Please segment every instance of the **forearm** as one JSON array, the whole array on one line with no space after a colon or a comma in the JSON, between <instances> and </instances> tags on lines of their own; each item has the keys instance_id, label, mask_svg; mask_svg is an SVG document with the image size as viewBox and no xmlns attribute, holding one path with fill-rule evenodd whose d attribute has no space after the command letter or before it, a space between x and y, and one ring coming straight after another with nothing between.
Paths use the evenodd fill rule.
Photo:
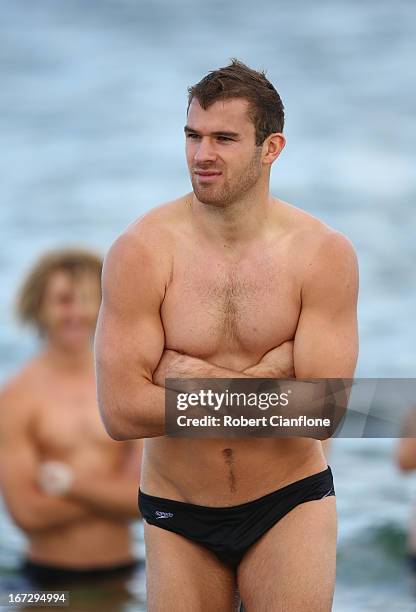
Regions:
<instances>
[{"instance_id":1,"label":"forearm","mask_svg":"<svg viewBox=\"0 0 416 612\"><path fill-rule=\"evenodd\" d=\"M171 370L167 372L167 378L253 378L253 376L244 372L237 371L210 363L204 360L186 355L178 355L178 358Z\"/></svg>"},{"instance_id":2,"label":"forearm","mask_svg":"<svg viewBox=\"0 0 416 612\"><path fill-rule=\"evenodd\" d=\"M268 387L268 392L286 393L288 398L288 404L282 406L278 413L284 418L300 418L297 425L293 425L280 429L282 435L289 436L313 437L319 439L325 439L331 436L338 423L344 414L348 398L347 387L344 392L339 393L339 385L335 385L335 391L331 389L325 379L320 380L298 381L280 369L282 376L278 377L279 369L275 365L259 363L246 369L243 373L237 372L208 363L196 358L178 354L178 358L172 362L166 377L166 388L178 392L194 392L198 390L192 386L192 379L205 378L219 379L224 378L242 378L254 380L258 378L271 378L276 379L275 383L271 381L272 387ZM319 425L320 421L315 421L316 425L312 427L302 418L327 419L326 424ZM190 379L190 385L189 390L182 380ZM257 375L252 377L246 373L250 372Z\"/></svg>"},{"instance_id":3,"label":"forearm","mask_svg":"<svg viewBox=\"0 0 416 612\"><path fill-rule=\"evenodd\" d=\"M292 373L289 375L285 368L280 368L275 365L271 365L261 363L248 367L243 372L247 377L258 378L288 378L292 377Z\"/></svg>"},{"instance_id":4,"label":"forearm","mask_svg":"<svg viewBox=\"0 0 416 612\"><path fill-rule=\"evenodd\" d=\"M137 498L138 494L138 481L134 478L121 475L115 475L111 477L99 478L92 478L84 483L76 483L74 488L69 493L70 498L87 505L93 510L98 513L105 514L113 518L126 519L136 519L140 517Z\"/></svg>"},{"instance_id":5,"label":"forearm","mask_svg":"<svg viewBox=\"0 0 416 612\"><path fill-rule=\"evenodd\" d=\"M297 380L292 376L287 376L288 368L286 363L280 368L275 361L267 363L260 362L248 368L243 372L237 372L208 363L202 360L184 355L179 355L169 372L167 387L173 391L184 392L183 384L175 386L175 379L200 378L244 378L252 380L258 378L276 378L275 391L280 392L288 392L289 403L286 407L282 407L279 413L285 418L289 417L293 418L303 416L307 418L324 419L329 420L329 426L324 425L313 427L300 425L291 428L286 432L288 436L304 436L325 439L331 435L345 413L348 401L350 386L347 380L341 389L340 381L335 381L335 386L325 379L305 380ZM272 392L271 387L267 391Z\"/></svg>"},{"instance_id":6,"label":"forearm","mask_svg":"<svg viewBox=\"0 0 416 612\"><path fill-rule=\"evenodd\" d=\"M260 362L241 372L219 366L194 357L178 353L171 350L165 350L161 364L166 357L168 365L164 367L158 366L153 377L153 382L147 379L134 386L130 384L131 393L126 385L117 392L99 394L100 404L108 404L109 410L102 409L101 413L109 435L117 440L122 440L157 437L165 435L165 389L166 379L185 378L264 378L288 375L286 361L282 361L283 367L279 368L279 357L272 363L264 364ZM175 390L175 384L171 381L168 388L174 391L183 391L182 387Z\"/></svg>"},{"instance_id":7,"label":"forearm","mask_svg":"<svg viewBox=\"0 0 416 612\"><path fill-rule=\"evenodd\" d=\"M214 364L208 362L204 360L175 352L171 350L165 351L162 360L162 369L165 374L164 378L283 378L289 378L294 376L293 363L293 342L288 340L273 348L264 354L258 362L247 367L241 371L237 371ZM159 372L156 372L156 378L160 380Z\"/></svg>"},{"instance_id":8,"label":"forearm","mask_svg":"<svg viewBox=\"0 0 416 612\"><path fill-rule=\"evenodd\" d=\"M286 406L282 406L278 413L285 419L296 419L297 423L293 428L291 423L287 430L282 430L287 435L306 437L312 437L316 439L325 440L333 436L346 413L351 386L351 380L331 379L287 380L280 383L276 380L276 390L287 394L288 401Z\"/></svg>"},{"instance_id":9,"label":"forearm","mask_svg":"<svg viewBox=\"0 0 416 612\"><path fill-rule=\"evenodd\" d=\"M36 497L28 502L20 512L17 512L15 518L18 525L27 533L33 533L62 527L66 525L83 519L92 513L85 503L41 493L36 493Z\"/></svg>"},{"instance_id":10,"label":"forearm","mask_svg":"<svg viewBox=\"0 0 416 612\"><path fill-rule=\"evenodd\" d=\"M161 377L159 373L157 376L157 382L173 392L183 393L185 389L194 390L194 386L193 379L222 379L239 378L252 379L250 375L212 364L201 359L182 354L177 353L175 358L171 365L165 372L165 377ZM189 382L184 386L183 380L189 380Z\"/></svg>"},{"instance_id":11,"label":"forearm","mask_svg":"<svg viewBox=\"0 0 416 612\"><path fill-rule=\"evenodd\" d=\"M124 385L103 385L98 396L101 415L108 434L114 439L119 441L149 438L163 436L165 431L165 389L146 379L140 379Z\"/></svg>"},{"instance_id":12,"label":"forearm","mask_svg":"<svg viewBox=\"0 0 416 612\"><path fill-rule=\"evenodd\" d=\"M175 379L209 378L224 379L230 378L243 379L270 378L290 378L293 374L284 363L280 368L278 363L262 363L262 361L254 365L248 367L241 372L215 365L200 359L178 354L178 358L175 363L173 368L168 373L164 382L165 388L175 391L183 392L183 384L179 385L175 385ZM166 383L166 379L169 379L169 383Z\"/></svg>"}]
</instances>

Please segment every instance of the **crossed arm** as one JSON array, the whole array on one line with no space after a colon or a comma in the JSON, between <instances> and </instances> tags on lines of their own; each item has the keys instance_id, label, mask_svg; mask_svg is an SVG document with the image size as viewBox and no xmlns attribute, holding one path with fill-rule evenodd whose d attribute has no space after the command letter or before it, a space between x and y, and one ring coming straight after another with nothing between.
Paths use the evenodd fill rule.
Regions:
<instances>
[{"instance_id":1,"label":"crossed arm","mask_svg":"<svg viewBox=\"0 0 416 612\"><path fill-rule=\"evenodd\" d=\"M293 361L293 341L287 341L267 352L258 363L247 368L240 372L221 367L201 359L190 356L171 350L164 350L162 357L153 375L153 382L164 388L166 378L281 378L288 378L294 376Z\"/></svg>"},{"instance_id":2,"label":"crossed arm","mask_svg":"<svg viewBox=\"0 0 416 612\"><path fill-rule=\"evenodd\" d=\"M103 277L103 300L98 321L95 347L99 404L104 423L110 436L117 440L160 436L164 435L164 392L163 385L165 377L287 377L292 370L297 377L308 378L353 377L358 351L358 339L356 309L358 289L358 272L356 258L350 243L340 233L328 232L322 239L309 263L302 289L302 308L293 345L293 361L288 365L288 356L292 350L292 343L280 346L282 362L277 358L280 351L267 353L259 363L241 373L219 367L196 358L169 351L164 352L165 340L160 311L171 270L161 256L156 257L146 241L131 234L124 234L114 243L106 259Z\"/></svg>"},{"instance_id":3,"label":"crossed arm","mask_svg":"<svg viewBox=\"0 0 416 612\"><path fill-rule=\"evenodd\" d=\"M2 390L0 397L0 488L5 503L14 521L24 532L31 533L44 529L58 527L65 523L80 519L88 515L88 511L85 506L74 501L47 496L38 487L36 483L36 467L39 463L39 457L32 439L31 424L31 408L25 395L17 385L10 384Z\"/></svg>"},{"instance_id":4,"label":"crossed arm","mask_svg":"<svg viewBox=\"0 0 416 612\"><path fill-rule=\"evenodd\" d=\"M137 486L141 457L140 443L129 443L129 449L126 445L126 460L122 470L113 476L95 479L88 473L76 475L69 492L61 496L51 495L43 491L38 483L38 472L41 461L32 433L32 407L25 393L19 385L11 384L0 391L0 490L7 508L16 525L29 534L60 528L73 522L91 519L99 515L120 519L137 518Z\"/></svg>"},{"instance_id":5,"label":"crossed arm","mask_svg":"<svg viewBox=\"0 0 416 612\"><path fill-rule=\"evenodd\" d=\"M139 515L137 503L137 492L140 475L142 452L142 441L125 441L124 460L122 468L112 474L105 474L102 478L98 473L96 478L91 474L85 472L76 475L66 496L70 500L77 502L97 513L118 519L137 519Z\"/></svg>"}]
</instances>

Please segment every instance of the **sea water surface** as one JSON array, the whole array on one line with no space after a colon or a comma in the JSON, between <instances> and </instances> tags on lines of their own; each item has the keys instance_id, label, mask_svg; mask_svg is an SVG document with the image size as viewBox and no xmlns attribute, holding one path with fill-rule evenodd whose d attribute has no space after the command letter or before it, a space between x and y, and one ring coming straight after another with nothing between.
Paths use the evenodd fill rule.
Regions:
<instances>
[{"instance_id":1,"label":"sea water surface","mask_svg":"<svg viewBox=\"0 0 416 612\"><path fill-rule=\"evenodd\" d=\"M359 312L361 346L357 377L414 377L416 369L415 286L416 235L415 114L416 4L411 0L364 3L357 0L280 2L273 0L190 1L80 0L6 0L1 4L0 33L1 250L0 256L0 383L36 351L37 341L29 332L18 328L12 316L13 297L22 275L44 249L69 244L86 244L105 252L113 240L132 220L159 203L190 190L183 150L187 86L235 56L256 68L264 68L285 102L287 146L272 171L272 192L326 221L351 239L359 256L361 282ZM405 564L405 536L416 479L400 475L392 461L396 440L335 440L330 460L335 480L339 518L338 570L334 611L415 610L415 586ZM10 584L17 579L16 569L25 541L0 507L0 584ZM119 605L122 610L144 610L144 574L140 572L131 587L131 600ZM142 527L134 526L137 553L143 557Z\"/></svg>"}]
</instances>

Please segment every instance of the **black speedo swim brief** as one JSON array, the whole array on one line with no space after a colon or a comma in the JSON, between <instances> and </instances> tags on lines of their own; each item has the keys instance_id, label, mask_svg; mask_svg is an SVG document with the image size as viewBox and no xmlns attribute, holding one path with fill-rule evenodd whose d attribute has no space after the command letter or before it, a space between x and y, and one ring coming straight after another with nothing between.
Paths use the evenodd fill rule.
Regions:
<instances>
[{"instance_id":1,"label":"black speedo swim brief","mask_svg":"<svg viewBox=\"0 0 416 612\"><path fill-rule=\"evenodd\" d=\"M178 534L204 546L217 555L220 560L236 569L249 547L253 544L284 516L299 504L335 495L332 470L328 465L325 470L306 477L280 488L255 500L232 507L207 507L148 495L139 489L139 507L143 517L147 523Z\"/></svg>"},{"instance_id":2,"label":"black speedo swim brief","mask_svg":"<svg viewBox=\"0 0 416 612\"><path fill-rule=\"evenodd\" d=\"M92 567L88 569L82 568L70 568L36 562L27 558L23 560L20 568L22 575L37 587L47 587L89 583L97 581L107 581L114 578L129 579L140 566L140 562L136 560L106 567Z\"/></svg>"}]
</instances>

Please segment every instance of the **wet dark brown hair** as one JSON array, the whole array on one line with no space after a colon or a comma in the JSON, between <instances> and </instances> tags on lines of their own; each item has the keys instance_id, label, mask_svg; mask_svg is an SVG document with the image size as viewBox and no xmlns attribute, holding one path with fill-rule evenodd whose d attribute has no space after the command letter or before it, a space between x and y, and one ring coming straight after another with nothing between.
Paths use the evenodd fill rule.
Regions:
<instances>
[{"instance_id":1,"label":"wet dark brown hair","mask_svg":"<svg viewBox=\"0 0 416 612\"><path fill-rule=\"evenodd\" d=\"M187 112L193 99L197 99L202 108L206 109L216 101L237 98L245 98L249 104L249 116L255 127L256 146L260 146L270 134L283 131L284 123L284 107L280 96L274 87L266 77L264 71L257 71L250 68L236 58L232 58L231 62L228 66L212 71L196 84L188 88L188 103Z\"/></svg>"}]
</instances>

